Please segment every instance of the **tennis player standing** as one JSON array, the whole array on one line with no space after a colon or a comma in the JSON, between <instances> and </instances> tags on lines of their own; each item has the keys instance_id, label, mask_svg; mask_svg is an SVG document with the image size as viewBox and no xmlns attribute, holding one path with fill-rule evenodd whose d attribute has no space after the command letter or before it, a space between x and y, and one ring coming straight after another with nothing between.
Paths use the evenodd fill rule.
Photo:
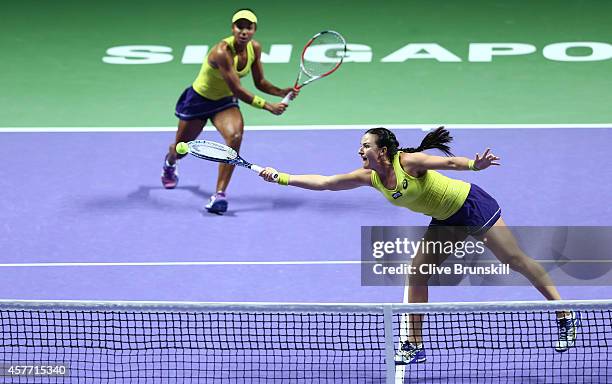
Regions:
<instances>
[{"instance_id":1,"label":"tennis player standing","mask_svg":"<svg viewBox=\"0 0 612 384\"><path fill-rule=\"evenodd\" d=\"M177 160L185 155L177 154L175 147L178 142L186 142L196 139L209 119L223 137L227 145L238 151L241 145L244 127L243 118L239 108L238 100L248 103L257 108L266 110L276 115L281 115L286 109L286 104L268 102L261 97L250 93L241 85L240 78L245 77L251 70L255 86L261 91L274 96L283 97L293 90L293 97L297 96L298 90L291 88L278 88L265 79L261 62L261 44L252 39L257 29L257 18L253 11L248 9L241 9L232 16L232 35L222 40L212 48L202 64L199 74L193 84L184 91L177 102L175 114L179 119L178 128L174 142L170 146L164 164L161 179L163 186L168 189L175 188L178 182ZM232 165L220 164L216 186L216 193L212 195L205 207L209 212L221 214L227 210L228 204L225 193L234 169Z\"/></svg>"}]
</instances>

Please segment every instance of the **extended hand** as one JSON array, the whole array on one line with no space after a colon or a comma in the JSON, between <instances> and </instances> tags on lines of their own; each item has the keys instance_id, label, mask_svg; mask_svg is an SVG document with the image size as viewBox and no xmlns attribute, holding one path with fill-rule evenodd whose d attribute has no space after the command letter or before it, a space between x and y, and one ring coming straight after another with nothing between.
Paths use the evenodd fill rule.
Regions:
<instances>
[{"instance_id":1,"label":"extended hand","mask_svg":"<svg viewBox=\"0 0 612 384\"><path fill-rule=\"evenodd\" d=\"M275 183L278 181L272 177L277 174L278 174L278 171L273 168L269 167L267 167L258 175L260 176L266 181Z\"/></svg>"},{"instance_id":2,"label":"extended hand","mask_svg":"<svg viewBox=\"0 0 612 384\"><path fill-rule=\"evenodd\" d=\"M477 152L474 162L474 167L478 169L478 170L482 170L487 168L492 165L500 165L500 163L496 161L501 159L490 152L490 148L487 148L481 158Z\"/></svg>"}]
</instances>

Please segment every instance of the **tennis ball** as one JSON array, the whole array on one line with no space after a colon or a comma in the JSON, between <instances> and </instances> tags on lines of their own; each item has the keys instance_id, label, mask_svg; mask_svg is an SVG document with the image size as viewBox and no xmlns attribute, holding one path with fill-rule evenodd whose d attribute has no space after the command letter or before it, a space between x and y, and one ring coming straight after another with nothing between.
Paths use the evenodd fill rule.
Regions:
<instances>
[{"instance_id":1,"label":"tennis ball","mask_svg":"<svg viewBox=\"0 0 612 384\"><path fill-rule=\"evenodd\" d=\"M187 153L188 153L189 148L187 143L183 142L178 142L180 143L176 144L176 152L179 154L183 155Z\"/></svg>"}]
</instances>

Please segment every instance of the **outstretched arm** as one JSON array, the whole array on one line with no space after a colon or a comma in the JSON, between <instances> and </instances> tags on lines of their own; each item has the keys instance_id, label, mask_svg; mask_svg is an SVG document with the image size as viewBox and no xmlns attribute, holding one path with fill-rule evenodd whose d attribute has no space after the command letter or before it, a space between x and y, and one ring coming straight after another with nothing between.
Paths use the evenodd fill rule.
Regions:
<instances>
[{"instance_id":1,"label":"outstretched arm","mask_svg":"<svg viewBox=\"0 0 612 384\"><path fill-rule=\"evenodd\" d=\"M371 170L359 169L347 174L340 174L331 176L315 175L290 175L280 173L278 180L274 180L271 176L278 172L272 168L266 168L259 176L270 182L278 182L279 184L295 186L300 188L314 190L330 190L335 191L352 189L363 186L371 186L370 176Z\"/></svg>"},{"instance_id":2,"label":"outstretched arm","mask_svg":"<svg viewBox=\"0 0 612 384\"><path fill-rule=\"evenodd\" d=\"M427 170L482 170L487 168L492 165L501 165L498 161L500 158L491 153L488 147L482 156L477 153L474 159L470 159L465 157L450 157L434 156L419 152L417 153L403 154L401 159L402 165L406 169L412 169L417 173L421 173Z\"/></svg>"}]
</instances>

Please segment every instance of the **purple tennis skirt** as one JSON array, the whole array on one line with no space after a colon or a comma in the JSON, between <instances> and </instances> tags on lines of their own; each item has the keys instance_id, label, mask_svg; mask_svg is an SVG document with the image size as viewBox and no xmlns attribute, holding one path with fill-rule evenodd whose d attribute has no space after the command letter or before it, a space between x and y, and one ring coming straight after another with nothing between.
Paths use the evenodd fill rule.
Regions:
<instances>
[{"instance_id":1,"label":"purple tennis skirt","mask_svg":"<svg viewBox=\"0 0 612 384\"><path fill-rule=\"evenodd\" d=\"M227 97L217 100L211 100L204 97L199 94L190 86L182 93L176 105L175 114L180 120L209 119L219 112L232 107L239 107L237 98L233 96Z\"/></svg>"},{"instance_id":2,"label":"purple tennis skirt","mask_svg":"<svg viewBox=\"0 0 612 384\"><path fill-rule=\"evenodd\" d=\"M501 209L496 200L486 192L475 184L471 184L469 193L463 205L455 214L444 220L432 219L429 226L461 226L467 227L469 235L483 235L501 216Z\"/></svg>"}]
</instances>

